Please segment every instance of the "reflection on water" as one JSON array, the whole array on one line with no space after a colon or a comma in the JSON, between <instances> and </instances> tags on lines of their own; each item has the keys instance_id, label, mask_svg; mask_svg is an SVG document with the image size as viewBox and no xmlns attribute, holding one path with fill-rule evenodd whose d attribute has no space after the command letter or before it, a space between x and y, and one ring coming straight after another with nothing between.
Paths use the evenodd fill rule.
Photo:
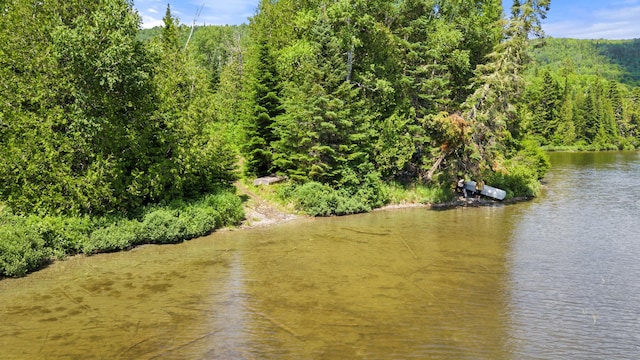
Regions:
<instances>
[{"instance_id":1,"label":"reflection on water","mask_svg":"<svg viewBox=\"0 0 640 360\"><path fill-rule=\"evenodd\" d=\"M638 201L629 196L638 185L639 163L637 153L617 154L611 159L589 159L589 155L553 155L554 168L545 195L536 201L517 205L453 210L439 212L422 209L391 210L341 218L302 220L268 228L220 233L178 245L143 247L129 252L71 259L24 278L0 281L0 359L40 358L245 359L423 358L468 359L557 358L637 358L640 341L640 291L638 283L640 246L632 226L640 214Z\"/></svg>"},{"instance_id":2,"label":"reflection on water","mask_svg":"<svg viewBox=\"0 0 640 360\"><path fill-rule=\"evenodd\" d=\"M234 253L231 257L231 262L222 284L218 283L212 283L214 297L209 301L211 308L209 329L213 330L212 335L204 345L206 351L206 358L218 359L249 358L248 353L251 346L251 339L248 329L252 326L247 319L246 313L248 308L247 299L248 295L245 290L246 277L243 271L243 265L239 253Z\"/></svg>"}]
</instances>

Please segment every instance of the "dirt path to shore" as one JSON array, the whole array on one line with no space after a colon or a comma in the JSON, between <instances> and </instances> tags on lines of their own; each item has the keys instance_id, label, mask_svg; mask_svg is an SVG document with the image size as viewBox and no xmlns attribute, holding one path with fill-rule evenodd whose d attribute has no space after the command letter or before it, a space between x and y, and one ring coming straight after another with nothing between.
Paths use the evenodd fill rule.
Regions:
<instances>
[{"instance_id":1,"label":"dirt path to shore","mask_svg":"<svg viewBox=\"0 0 640 360\"><path fill-rule=\"evenodd\" d=\"M237 181L235 184L239 195L245 197L244 208L246 218L242 223L240 228L251 228L265 226L282 223L301 218L302 216L297 215L283 211L263 199L258 195L252 191L247 186Z\"/></svg>"}]
</instances>

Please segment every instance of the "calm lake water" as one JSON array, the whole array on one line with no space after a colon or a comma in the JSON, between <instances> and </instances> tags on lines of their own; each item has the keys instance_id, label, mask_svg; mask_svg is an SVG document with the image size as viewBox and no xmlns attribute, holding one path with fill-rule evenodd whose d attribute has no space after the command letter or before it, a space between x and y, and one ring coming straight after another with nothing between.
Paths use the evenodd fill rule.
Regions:
<instances>
[{"instance_id":1,"label":"calm lake water","mask_svg":"<svg viewBox=\"0 0 640 360\"><path fill-rule=\"evenodd\" d=\"M70 259L21 279L0 281L0 359L392 359L640 359L640 237L637 229L640 219L640 153L634 152L619 153L552 154L553 167L541 198L517 205L432 211L421 209L393 210L340 218L301 220L268 228L224 232L178 245L142 247L129 252Z\"/></svg>"}]
</instances>

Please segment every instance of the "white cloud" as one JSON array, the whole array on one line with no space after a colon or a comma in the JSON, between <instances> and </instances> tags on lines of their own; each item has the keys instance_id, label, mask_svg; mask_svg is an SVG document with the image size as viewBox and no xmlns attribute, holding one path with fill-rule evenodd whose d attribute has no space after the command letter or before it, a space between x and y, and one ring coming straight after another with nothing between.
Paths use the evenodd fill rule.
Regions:
<instances>
[{"instance_id":1,"label":"white cloud","mask_svg":"<svg viewBox=\"0 0 640 360\"><path fill-rule=\"evenodd\" d=\"M203 7L200 15L197 20L197 24L217 25L228 24L232 25L236 24L247 23L247 19L255 14L255 10L258 4L259 0L225 0L221 1L201 0L135 0L134 3L143 21L143 27L148 28L163 24L162 19L166 10L167 3L170 3L172 15L178 18L180 23L187 24L193 23L196 14L201 7Z\"/></svg>"},{"instance_id":2,"label":"white cloud","mask_svg":"<svg viewBox=\"0 0 640 360\"><path fill-rule=\"evenodd\" d=\"M605 8L599 1L596 5L585 2L579 2L561 7L554 12L553 6L549 14L549 18L543 25L545 32L550 36L583 39L627 39L640 38L640 11L639 0L621 0L608 3Z\"/></svg>"}]
</instances>

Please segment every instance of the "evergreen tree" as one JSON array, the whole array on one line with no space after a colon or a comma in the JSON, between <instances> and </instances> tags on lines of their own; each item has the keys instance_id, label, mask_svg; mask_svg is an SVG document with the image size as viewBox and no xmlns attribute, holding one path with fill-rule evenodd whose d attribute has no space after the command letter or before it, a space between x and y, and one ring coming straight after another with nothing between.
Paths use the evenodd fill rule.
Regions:
<instances>
[{"instance_id":1,"label":"evergreen tree","mask_svg":"<svg viewBox=\"0 0 640 360\"><path fill-rule=\"evenodd\" d=\"M611 124L612 128L612 135L615 137L621 136L626 138L627 134L625 120L624 106L617 81L610 80L608 86L609 86L607 98L613 112L613 119L614 124Z\"/></svg>"},{"instance_id":2,"label":"evergreen tree","mask_svg":"<svg viewBox=\"0 0 640 360\"><path fill-rule=\"evenodd\" d=\"M631 138L634 139L636 144L640 138L640 101L640 88L636 87L632 90L630 102L630 110L628 126L628 133Z\"/></svg>"},{"instance_id":3,"label":"evergreen tree","mask_svg":"<svg viewBox=\"0 0 640 360\"><path fill-rule=\"evenodd\" d=\"M363 101L358 99L359 90L347 80L347 66L339 40L332 31L332 27L328 17L321 14L309 31L310 40L317 46L313 63L301 84L289 83L287 89L289 101L285 102L286 114L277 119L277 129L280 140L274 144L274 153L275 163L291 177L300 180L307 181L311 180L334 185L344 183L346 174L352 171L358 172L360 166L367 162L367 150L369 121Z\"/></svg>"},{"instance_id":4,"label":"evergreen tree","mask_svg":"<svg viewBox=\"0 0 640 360\"><path fill-rule=\"evenodd\" d=\"M585 96L582 114L584 115L584 137L587 142L591 144L594 140L600 127L600 118L599 114L600 110L597 106L598 99L595 93L595 89L589 89Z\"/></svg>"},{"instance_id":5,"label":"evergreen tree","mask_svg":"<svg viewBox=\"0 0 640 360\"><path fill-rule=\"evenodd\" d=\"M277 139L273 127L275 118L283 113L283 109L279 95L280 89L280 82L272 55L266 39L259 39L256 45L255 75L253 84L254 108L253 113L246 125L246 134L247 140L244 148L246 160L245 167L246 174L261 176L271 173L273 169L272 144Z\"/></svg>"},{"instance_id":6,"label":"evergreen tree","mask_svg":"<svg viewBox=\"0 0 640 360\"><path fill-rule=\"evenodd\" d=\"M179 41L178 20L173 16L171 12L170 6L168 3L165 14L163 18L164 27L162 28L161 35L161 40L163 48L166 53L174 53L178 51L179 45Z\"/></svg>"},{"instance_id":7,"label":"evergreen tree","mask_svg":"<svg viewBox=\"0 0 640 360\"><path fill-rule=\"evenodd\" d=\"M515 145L513 138L518 136L520 129L520 119L515 104L519 103L524 87L523 72L530 59L527 52L530 36L542 36L541 20L545 18L549 7L549 0L516 0L513 4L506 28L506 39L496 46L489 58L489 63L483 66L479 66L475 92L467 99L465 117L472 122L472 143L465 152L459 167L478 176L488 171L495 171L500 167L501 159L508 157L510 144Z\"/></svg>"},{"instance_id":8,"label":"evergreen tree","mask_svg":"<svg viewBox=\"0 0 640 360\"><path fill-rule=\"evenodd\" d=\"M572 145L576 138L577 137L574 119L574 104L571 96L565 95L561 105L559 116L559 124L552 138L552 145L562 145L567 146Z\"/></svg>"},{"instance_id":9,"label":"evergreen tree","mask_svg":"<svg viewBox=\"0 0 640 360\"><path fill-rule=\"evenodd\" d=\"M542 77L542 83L539 92L533 101L535 105L534 110L534 114L533 125L531 131L533 135L538 135L544 143L548 143L553 135L556 131L559 125L558 113L560 109L561 96L559 86L549 71L544 71Z\"/></svg>"}]
</instances>

